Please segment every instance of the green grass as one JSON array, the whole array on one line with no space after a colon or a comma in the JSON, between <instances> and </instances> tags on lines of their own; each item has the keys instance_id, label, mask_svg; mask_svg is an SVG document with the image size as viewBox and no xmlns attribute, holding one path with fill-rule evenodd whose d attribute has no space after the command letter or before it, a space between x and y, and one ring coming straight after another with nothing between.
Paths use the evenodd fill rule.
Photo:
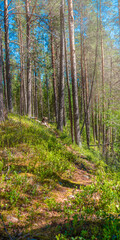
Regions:
<instances>
[{"instance_id":1,"label":"green grass","mask_svg":"<svg viewBox=\"0 0 120 240\"><path fill-rule=\"evenodd\" d=\"M0 147L6 149L6 152L9 159L10 157L10 161L14 163L14 159L12 159L12 152L14 147L19 150L20 146L22 151L22 146L24 143L26 153L24 153L26 159L27 154L30 155L29 159L30 161L29 166L27 166L29 172L34 172L36 176L37 175L43 180L48 177L52 177L51 176L54 172L60 174L65 171L69 169L72 169L71 156L66 150L64 146L62 146L56 138L54 133L46 128L47 127L42 126L34 121L29 120L27 117L25 118L10 115L9 120L4 123L1 127L2 135L0 141ZM7 164L8 163L4 161L3 157L2 161L4 165L3 168L5 168L5 164Z\"/></svg>"},{"instance_id":2,"label":"green grass","mask_svg":"<svg viewBox=\"0 0 120 240\"><path fill-rule=\"evenodd\" d=\"M120 233L119 229L120 223L119 219L120 207L120 175L119 171L113 172L102 159L102 156L97 148L88 150L84 142L81 149L76 145L71 143L71 140L67 125L62 134L56 130L56 126L51 124L49 129L35 121L28 118L10 114L7 120L0 125L0 175L1 187L0 196L1 204L0 209L4 220L10 232L17 227L27 232L32 232L32 237L41 232L41 229L37 230L34 225L41 221L43 217L46 225L50 223L50 219L48 215L56 212L57 216L51 219L57 223L52 227L48 227L48 230L43 231L43 235L39 239L75 240L112 239L120 239ZM76 166L86 172L92 173L93 177L93 184L83 187L83 185L77 193L76 189L77 185L71 180L75 170ZM65 186L69 189L70 193L74 192L74 198L69 198L63 203L56 201L56 196L54 191L57 191L61 185L63 191ZM16 225L6 219L10 215L14 215L19 220ZM48 231L46 239L43 236L45 231ZM70 147L72 151L67 150L66 145ZM0 227L2 235L4 230ZM56 133L60 136L56 139ZM43 210L43 215L40 211ZM62 223L59 222L61 218Z\"/></svg>"}]
</instances>

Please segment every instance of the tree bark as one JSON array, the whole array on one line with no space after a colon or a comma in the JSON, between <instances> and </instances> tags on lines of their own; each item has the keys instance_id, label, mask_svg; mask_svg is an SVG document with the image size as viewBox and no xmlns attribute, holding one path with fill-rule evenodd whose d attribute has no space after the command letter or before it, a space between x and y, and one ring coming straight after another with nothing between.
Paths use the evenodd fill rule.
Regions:
<instances>
[{"instance_id":1,"label":"tree bark","mask_svg":"<svg viewBox=\"0 0 120 240\"><path fill-rule=\"evenodd\" d=\"M82 89L82 93L84 108L84 119L86 119L86 106L85 91L85 84L83 72L83 21L82 8L82 4L80 4L80 8L81 8L80 12L81 16L80 19L80 23L81 37L80 36L81 44L81 49L80 47L81 51L81 77Z\"/></svg>"},{"instance_id":2,"label":"tree bark","mask_svg":"<svg viewBox=\"0 0 120 240\"><path fill-rule=\"evenodd\" d=\"M54 102L55 112L56 122L58 122L58 111L57 96L57 92L56 81L56 77L55 62L55 55L54 44L53 33L52 22L52 18L50 18L50 22L51 36L51 47L52 61L53 75L53 84L54 98Z\"/></svg>"},{"instance_id":3,"label":"tree bark","mask_svg":"<svg viewBox=\"0 0 120 240\"><path fill-rule=\"evenodd\" d=\"M23 57L23 43L22 30L21 17L19 20L19 35L20 51L20 75L21 79L20 86L20 114L23 115L24 113L24 106L25 102L24 95L24 72L23 68L24 70Z\"/></svg>"},{"instance_id":4,"label":"tree bark","mask_svg":"<svg viewBox=\"0 0 120 240\"><path fill-rule=\"evenodd\" d=\"M72 142L74 142L74 138L73 125L73 119L72 108L71 97L70 84L69 75L68 68L68 64L67 49L67 45L66 40L65 31L64 29L64 33L65 45L65 55L66 69L66 75L67 81L68 93L69 107L69 113L71 128L71 134Z\"/></svg>"},{"instance_id":5,"label":"tree bark","mask_svg":"<svg viewBox=\"0 0 120 240\"><path fill-rule=\"evenodd\" d=\"M91 105L92 119L92 123L93 133L94 143L95 141L95 122L94 111L94 107L93 103L94 105L93 101L93 97L92 95Z\"/></svg>"},{"instance_id":6,"label":"tree bark","mask_svg":"<svg viewBox=\"0 0 120 240\"><path fill-rule=\"evenodd\" d=\"M98 140L98 104L97 93L95 96L95 132L96 140ZM97 87L97 86L96 85L96 87ZM98 88L97 89L98 91Z\"/></svg>"},{"instance_id":7,"label":"tree bark","mask_svg":"<svg viewBox=\"0 0 120 240\"><path fill-rule=\"evenodd\" d=\"M79 111L78 100L77 83L76 63L75 45L74 38L74 25L73 8L73 4L72 0L68 0L68 7L69 19L68 17L69 25L69 30L70 42L70 46L71 64L71 69L72 85L73 99L74 117L74 125L75 141L77 145L81 146L80 132L79 119Z\"/></svg>"},{"instance_id":8,"label":"tree bark","mask_svg":"<svg viewBox=\"0 0 120 240\"><path fill-rule=\"evenodd\" d=\"M2 78L2 38L1 25L0 28L0 122L4 120L4 112L3 97L3 93Z\"/></svg>"},{"instance_id":9,"label":"tree bark","mask_svg":"<svg viewBox=\"0 0 120 240\"><path fill-rule=\"evenodd\" d=\"M47 94L47 98L48 112L48 119L50 122L50 109L49 96L49 83L47 73L46 74L46 80Z\"/></svg>"},{"instance_id":10,"label":"tree bark","mask_svg":"<svg viewBox=\"0 0 120 240\"><path fill-rule=\"evenodd\" d=\"M103 130L102 128L103 134L103 155L105 152L105 121L104 123L105 119L105 91L104 76L104 54L103 39L103 33L102 24L102 20L101 5L101 0L100 1L100 26L101 30L100 28L101 32L101 57L102 73L102 106L103 122Z\"/></svg>"},{"instance_id":11,"label":"tree bark","mask_svg":"<svg viewBox=\"0 0 120 240\"><path fill-rule=\"evenodd\" d=\"M9 48L9 39L8 24L8 0L4 0L4 19L5 35L5 46L6 62L6 74L7 88L7 92L8 106L8 110L11 112L13 110L12 103L12 95L11 82L10 69Z\"/></svg>"},{"instance_id":12,"label":"tree bark","mask_svg":"<svg viewBox=\"0 0 120 240\"><path fill-rule=\"evenodd\" d=\"M38 118L38 103L37 90L38 86L37 88L37 78L36 65L36 61L34 64L35 71L34 69L35 73L34 72L35 76L35 93L34 106L35 113L35 117Z\"/></svg>"},{"instance_id":13,"label":"tree bark","mask_svg":"<svg viewBox=\"0 0 120 240\"><path fill-rule=\"evenodd\" d=\"M30 118L31 116L31 55L30 57L31 53L30 55L31 46L30 33L30 21L29 6L29 0L26 0L26 14L27 30L27 35L26 39L27 45L27 113Z\"/></svg>"},{"instance_id":14,"label":"tree bark","mask_svg":"<svg viewBox=\"0 0 120 240\"><path fill-rule=\"evenodd\" d=\"M61 131L63 131L63 121L64 115L63 117L64 111L64 0L61 0L60 11L60 75L59 92L59 104L58 121L58 129Z\"/></svg>"},{"instance_id":15,"label":"tree bark","mask_svg":"<svg viewBox=\"0 0 120 240\"><path fill-rule=\"evenodd\" d=\"M85 82L86 96L86 105L85 103L86 107L85 119L86 121L86 134L87 144L89 148L90 140L90 125L89 116L90 118L89 113L89 90L88 79L87 64L86 56L85 47L85 40L83 40L84 58L85 73Z\"/></svg>"},{"instance_id":16,"label":"tree bark","mask_svg":"<svg viewBox=\"0 0 120 240\"><path fill-rule=\"evenodd\" d=\"M41 77L39 72L39 84L40 98L40 102L41 112L41 116L40 116L42 120L43 118L43 96L41 82Z\"/></svg>"},{"instance_id":17,"label":"tree bark","mask_svg":"<svg viewBox=\"0 0 120 240\"><path fill-rule=\"evenodd\" d=\"M2 61L3 71L2 70L3 74L4 90L4 94L5 104L5 106L8 111L8 106L7 93L7 89L6 78L6 74L5 65L3 53L3 49L1 49L2 53Z\"/></svg>"}]
</instances>

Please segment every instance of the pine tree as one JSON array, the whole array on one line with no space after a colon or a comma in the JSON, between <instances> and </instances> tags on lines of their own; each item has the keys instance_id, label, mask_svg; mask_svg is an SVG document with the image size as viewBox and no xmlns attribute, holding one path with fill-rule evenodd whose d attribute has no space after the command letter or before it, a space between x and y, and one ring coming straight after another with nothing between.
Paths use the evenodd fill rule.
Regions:
<instances>
[{"instance_id":1,"label":"pine tree","mask_svg":"<svg viewBox=\"0 0 120 240\"><path fill-rule=\"evenodd\" d=\"M71 64L71 68L72 86L73 100L73 104L74 122L74 127L75 141L80 147L81 145L80 134L79 117L79 112L78 99L77 84L77 80L76 63L75 45L74 38L74 25L73 8L73 4L72 0L68 0L68 9L69 17L68 15L69 27L70 45Z\"/></svg>"}]
</instances>

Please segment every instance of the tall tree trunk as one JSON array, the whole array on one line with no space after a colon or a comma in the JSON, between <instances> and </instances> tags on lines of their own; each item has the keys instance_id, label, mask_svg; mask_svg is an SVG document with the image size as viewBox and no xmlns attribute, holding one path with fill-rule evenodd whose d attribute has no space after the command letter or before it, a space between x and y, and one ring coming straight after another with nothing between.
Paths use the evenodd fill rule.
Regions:
<instances>
[{"instance_id":1,"label":"tall tree trunk","mask_svg":"<svg viewBox=\"0 0 120 240\"><path fill-rule=\"evenodd\" d=\"M80 17L80 23L81 37L80 36L81 44L81 49L80 47L81 51L81 76L82 90L82 95L84 107L84 117L86 120L86 106L85 91L85 83L83 73L83 20L82 9L82 5L80 1L80 10L81 8L80 12L81 16Z\"/></svg>"},{"instance_id":2,"label":"tall tree trunk","mask_svg":"<svg viewBox=\"0 0 120 240\"><path fill-rule=\"evenodd\" d=\"M99 137L97 136L99 135L98 132L98 123L99 119L98 106L99 103L98 102L99 95L98 82L98 77L96 73L96 84L95 88L96 86L95 97L95 132L97 142Z\"/></svg>"},{"instance_id":3,"label":"tall tree trunk","mask_svg":"<svg viewBox=\"0 0 120 240\"><path fill-rule=\"evenodd\" d=\"M64 103L63 114L63 125L66 126L66 116L65 105Z\"/></svg>"},{"instance_id":4,"label":"tall tree trunk","mask_svg":"<svg viewBox=\"0 0 120 240\"><path fill-rule=\"evenodd\" d=\"M31 80L32 78L31 85L31 114L34 118L35 114L35 75L33 71L32 73Z\"/></svg>"},{"instance_id":5,"label":"tall tree trunk","mask_svg":"<svg viewBox=\"0 0 120 240\"><path fill-rule=\"evenodd\" d=\"M101 138L100 140L101 126L100 111L100 101L99 90L98 92L98 144L100 147Z\"/></svg>"},{"instance_id":6,"label":"tall tree trunk","mask_svg":"<svg viewBox=\"0 0 120 240\"><path fill-rule=\"evenodd\" d=\"M25 100L24 105L24 113L26 116L27 112L27 83L25 77L25 71L24 66L25 62L23 57L23 74L24 78L23 76L24 84L24 102Z\"/></svg>"},{"instance_id":7,"label":"tall tree trunk","mask_svg":"<svg viewBox=\"0 0 120 240\"><path fill-rule=\"evenodd\" d=\"M93 97L92 95L91 105L92 119L92 123L93 133L94 143L95 141L95 124L94 111L94 107L93 103L94 105L93 101Z\"/></svg>"},{"instance_id":8,"label":"tall tree trunk","mask_svg":"<svg viewBox=\"0 0 120 240\"><path fill-rule=\"evenodd\" d=\"M4 90L4 94L5 104L5 106L8 111L8 104L7 95L7 91L6 78L6 74L5 65L3 53L3 49L1 49L2 53L2 61L3 71L2 70L3 74Z\"/></svg>"},{"instance_id":9,"label":"tall tree trunk","mask_svg":"<svg viewBox=\"0 0 120 240\"><path fill-rule=\"evenodd\" d=\"M74 142L74 138L73 125L73 120L72 107L71 98L70 83L69 77L68 66L68 62L67 49L67 45L66 40L65 31L64 29L64 33L65 45L65 55L66 69L66 75L67 81L68 93L69 107L69 113L71 128L71 134L72 142Z\"/></svg>"},{"instance_id":10,"label":"tall tree trunk","mask_svg":"<svg viewBox=\"0 0 120 240\"><path fill-rule=\"evenodd\" d=\"M3 93L2 78L2 38L1 25L0 28L0 122L4 120L4 112L3 97Z\"/></svg>"},{"instance_id":11,"label":"tall tree trunk","mask_svg":"<svg viewBox=\"0 0 120 240\"><path fill-rule=\"evenodd\" d=\"M100 116L99 111L100 110L99 103L99 83L97 71L97 61L96 64L96 84L95 99L95 129L96 139L98 142L98 144L100 144L99 127L99 114ZM98 37L99 25L98 27L99 21L99 5L98 0L97 1L97 41L98 43L99 35Z\"/></svg>"},{"instance_id":12,"label":"tall tree trunk","mask_svg":"<svg viewBox=\"0 0 120 240\"><path fill-rule=\"evenodd\" d=\"M111 69L110 78L110 90L109 95L110 93L109 102L109 107L112 103L113 105L112 92L112 88L113 74L113 61L111 56L111 61L110 65ZM111 143L111 149L113 152L113 144L112 139L113 141L113 136L114 130L112 125L110 128L110 138L109 142ZM112 121L111 124L113 124Z\"/></svg>"},{"instance_id":13,"label":"tall tree trunk","mask_svg":"<svg viewBox=\"0 0 120 240\"><path fill-rule=\"evenodd\" d=\"M40 102L41 112L41 116L40 116L42 120L43 118L43 96L41 82L41 77L39 72L39 86L40 98Z\"/></svg>"},{"instance_id":14,"label":"tall tree trunk","mask_svg":"<svg viewBox=\"0 0 120 240\"><path fill-rule=\"evenodd\" d=\"M92 96L93 92L93 88L95 79L96 72L97 64L98 48L98 14L97 16L97 30L96 43L95 58L94 68L93 71L93 75L92 79L90 92L89 97L89 101L88 106L86 106L84 105L85 116L86 118L86 114L89 109ZM84 120L80 133L82 134L84 128L85 122L85 117ZM83 85L84 93L85 91L84 86L86 85L84 84ZM82 52L82 46L81 48L81 54ZM81 58L81 62L82 64L82 60ZM85 101L84 99L84 104L85 102ZM83 98L85 99L85 97ZM81 55L82 57L82 54ZM82 67L81 68L82 70ZM84 80L83 82L84 83Z\"/></svg>"},{"instance_id":15,"label":"tall tree trunk","mask_svg":"<svg viewBox=\"0 0 120 240\"><path fill-rule=\"evenodd\" d=\"M49 96L49 83L47 73L46 74L46 80L47 94L47 98L48 112L48 119L50 122L50 109Z\"/></svg>"},{"instance_id":16,"label":"tall tree trunk","mask_svg":"<svg viewBox=\"0 0 120 240\"><path fill-rule=\"evenodd\" d=\"M54 98L54 102L55 112L56 122L58 122L58 111L57 96L57 92L56 81L56 77L55 62L55 56L54 43L53 34L52 21L52 17L51 15L50 22L51 36L51 47L52 61L53 75L53 84Z\"/></svg>"},{"instance_id":17,"label":"tall tree trunk","mask_svg":"<svg viewBox=\"0 0 120 240\"><path fill-rule=\"evenodd\" d=\"M85 90L85 81L83 73L83 35L81 30L81 75L82 89L82 94L83 102L84 110L84 114L85 124L86 122L86 111L87 113L86 105Z\"/></svg>"},{"instance_id":18,"label":"tall tree trunk","mask_svg":"<svg viewBox=\"0 0 120 240\"><path fill-rule=\"evenodd\" d=\"M98 140L98 104L97 93L95 96L95 132L96 140Z\"/></svg>"},{"instance_id":19,"label":"tall tree trunk","mask_svg":"<svg viewBox=\"0 0 120 240\"><path fill-rule=\"evenodd\" d=\"M5 46L6 62L6 73L7 89L7 93L8 105L8 109L11 113L12 109L12 95L11 82L10 69L9 48L9 40L8 25L8 0L4 0L4 19L5 35Z\"/></svg>"},{"instance_id":20,"label":"tall tree trunk","mask_svg":"<svg viewBox=\"0 0 120 240\"><path fill-rule=\"evenodd\" d=\"M37 90L37 76L36 67L36 63L34 63L35 71L34 75L35 73L35 97L34 101L35 105L34 103L35 114L35 117L38 118L38 103Z\"/></svg>"},{"instance_id":21,"label":"tall tree trunk","mask_svg":"<svg viewBox=\"0 0 120 240\"><path fill-rule=\"evenodd\" d=\"M105 88L104 84L105 86L104 81L104 55L103 40L103 35L102 20L101 5L101 0L100 1L100 20L101 36L101 57L102 73L102 106L103 122L103 155L105 152L105 121L104 123L105 119Z\"/></svg>"},{"instance_id":22,"label":"tall tree trunk","mask_svg":"<svg viewBox=\"0 0 120 240\"><path fill-rule=\"evenodd\" d=\"M61 29L60 36L60 75L59 92L59 104L58 121L58 129L61 131L63 131L63 121L64 105L64 0L61 0L60 11L60 31Z\"/></svg>"},{"instance_id":23,"label":"tall tree trunk","mask_svg":"<svg viewBox=\"0 0 120 240\"><path fill-rule=\"evenodd\" d=\"M71 67L72 85L73 99L74 117L74 126L75 140L76 144L80 146L81 144L80 134L79 117L79 111L78 100L77 83L76 63L75 45L74 38L74 25L73 8L73 4L72 0L68 0L68 9L69 17L68 19L69 23L69 27L70 45L71 63Z\"/></svg>"},{"instance_id":24,"label":"tall tree trunk","mask_svg":"<svg viewBox=\"0 0 120 240\"><path fill-rule=\"evenodd\" d=\"M27 35L26 39L27 45L27 113L30 118L31 116L31 56L30 52L31 48L30 31L30 20L29 5L29 0L26 0L26 14L27 30Z\"/></svg>"},{"instance_id":25,"label":"tall tree trunk","mask_svg":"<svg viewBox=\"0 0 120 240\"><path fill-rule=\"evenodd\" d=\"M86 127L86 132L87 144L89 148L90 140L90 125L89 116L90 118L89 113L89 89L88 80L87 65L86 55L85 48L85 40L83 40L84 57L85 74L85 82L86 96L86 111L85 115Z\"/></svg>"},{"instance_id":26,"label":"tall tree trunk","mask_svg":"<svg viewBox=\"0 0 120 240\"><path fill-rule=\"evenodd\" d=\"M112 57L110 60L110 67L111 71L110 71L109 86L110 87L109 90L108 105L107 122L108 120L108 123L110 119L109 114L110 107L111 103L111 99L112 85L112 74L113 76L112 69L113 71L112 66ZM110 150L111 134L110 136L111 132L111 128L110 130L111 127L109 125L107 126L106 127L106 145L107 143L106 148L106 162L108 163L109 152Z\"/></svg>"},{"instance_id":27,"label":"tall tree trunk","mask_svg":"<svg viewBox=\"0 0 120 240\"><path fill-rule=\"evenodd\" d=\"M25 102L24 95L24 72L23 68L24 70L23 57L23 44L22 29L21 19L20 17L19 24L19 35L20 51L20 75L21 79L20 88L20 114L23 115L24 113L24 106Z\"/></svg>"}]
</instances>

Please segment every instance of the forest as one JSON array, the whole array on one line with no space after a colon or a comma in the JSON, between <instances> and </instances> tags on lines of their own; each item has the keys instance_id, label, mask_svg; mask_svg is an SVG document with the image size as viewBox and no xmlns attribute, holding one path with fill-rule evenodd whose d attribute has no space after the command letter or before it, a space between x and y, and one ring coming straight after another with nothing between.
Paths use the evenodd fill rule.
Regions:
<instances>
[{"instance_id":1,"label":"forest","mask_svg":"<svg viewBox=\"0 0 120 240\"><path fill-rule=\"evenodd\" d=\"M0 0L0 240L101 240L120 240L120 0L4 0Z\"/></svg>"}]
</instances>

